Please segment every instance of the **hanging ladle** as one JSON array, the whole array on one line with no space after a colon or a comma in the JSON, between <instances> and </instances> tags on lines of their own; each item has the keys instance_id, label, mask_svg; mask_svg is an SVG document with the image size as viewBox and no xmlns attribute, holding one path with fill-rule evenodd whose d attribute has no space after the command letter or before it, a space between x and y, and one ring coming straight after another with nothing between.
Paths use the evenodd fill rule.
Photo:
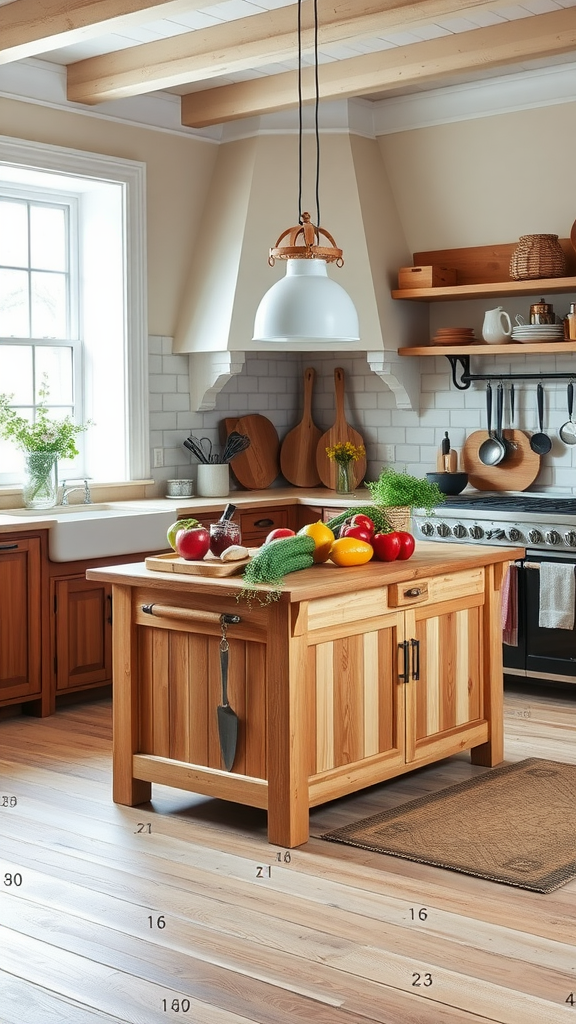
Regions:
<instances>
[{"instance_id":1,"label":"hanging ladle","mask_svg":"<svg viewBox=\"0 0 576 1024\"><path fill-rule=\"evenodd\" d=\"M559 430L560 439L567 445L572 445L576 444L576 425L572 419L574 389L572 380L570 381L567 388L567 401L569 420L562 425Z\"/></svg>"},{"instance_id":2,"label":"hanging ladle","mask_svg":"<svg viewBox=\"0 0 576 1024\"><path fill-rule=\"evenodd\" d=\"M483 464L488 466L497 465L503 458L506 452L505 446L497 437L492 434L491 426L492 412L492 390L490 382L488 382L486 392L487 414L487 422L488 438L484 440L480 446L478 453L479 459Z\"/></svg>"},{"instance_id":3,"label":"hanging ladle","mask_svg":"<svg viewBox=\"0 0 576 1024\"><path fill-rule=\"evenodd\" d=\"M539 383L537 387L537 400L539 423L539 431L533 434L530 440L530 446L533 451L539 455L543 455L548 453L552 446L552 442L549 436L543 432L544 389L542 383Z\"/></svg>"}]
</instances>

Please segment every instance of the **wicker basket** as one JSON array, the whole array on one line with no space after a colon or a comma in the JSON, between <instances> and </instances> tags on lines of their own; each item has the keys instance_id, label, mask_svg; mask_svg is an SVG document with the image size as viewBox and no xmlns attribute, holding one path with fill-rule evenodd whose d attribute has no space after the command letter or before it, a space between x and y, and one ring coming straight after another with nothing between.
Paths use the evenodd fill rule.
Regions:
<instances>
[{"instance_id":1,"label":"wicker basket","mask_svg":"<svg viewBox=\"0 0 576 1024\"><path fill-rule=\"evenodd\" d=\"M398 507L383 507L382 511L386 518L390 526L393 530L410 532L411 512L410 507L396 506Z\"/></svg>"},{"instance_id":2,"label":"wicker basket","mask_svg":"<svg viewBox=\"0 0 576 1024\"><path fill-rule=\"evenodd\" d=\"M556 235L550 234L533 234L520 237L519 242L511 257L510 268L511 279L520 280L540 279L562 277L566 275L566 257Z\"/></svg>"}]
</instances>

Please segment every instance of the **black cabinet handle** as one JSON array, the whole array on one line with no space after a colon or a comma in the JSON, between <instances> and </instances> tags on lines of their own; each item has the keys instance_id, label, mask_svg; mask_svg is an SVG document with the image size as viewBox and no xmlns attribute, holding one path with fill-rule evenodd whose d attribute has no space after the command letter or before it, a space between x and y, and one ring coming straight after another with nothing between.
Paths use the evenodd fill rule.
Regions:
<instances>
[{"instance_id":1,"label":"black cabinet handle","mask_svg":"<svg viewBox=\"0 0 576 1024\"><path fill-rule=\"evenodd\" d=\"M412 638L410 641L412 660L412 672L411 677L413 681L418 681L420 677L420 644L419 640Z\"/></svg>"},{"instance_id":2,"label":"black cabinet handle","mask_svg":"<svg viewBox=\"0 0 576 1024\"><path fill-rule=\"evenodd\" d=\"M108 615L107 620L109 624L112 624L112 595L107 593L106 597L108 606Z\"/></svg>"},{"instance_id":3,"label":"black cabinet handle","mask_svg":"<svg viewBox=\"0 0 576 1024\"><path fill-rule=\"evenodd\" d=\"M11 550L19 549L18 548L18 544L16 543L12 543L8 544L0 544L0 551Z\"/></svg>"},{"instance_id":4,"label":"black cabinet handle","mask_svg":"<svg viewBox=\"0 0 576 1024\"><path fill-rule=\"evenodd\" d=\"M409 650L410 646L409 641L405 640L398 644L398 648L403 650L403 672L398 674L399 681L406 683L409 683Z\"/></svg>"},{"instance_id":5,"label":"black cabinet handle","mask_svg":"<svg viewBox=\"0 0 576 1024\"><path fill-rule=\"evenodd\" d=\"M269 518L257 520L254 522L254 526L264 528L269 527L274 525L274 520Z\"/></svg>"},{"instance_id":6,"label":"black cabinet handle","mask_svg":"<svg viewBox=\"0 0 576 1024\"><path fill-rule=\"evenodd\" d=\"M403 592L405 597L415 597L420 596L423 592L421 588L417 587L413 587Z\"/></svg>"}]
</instances>

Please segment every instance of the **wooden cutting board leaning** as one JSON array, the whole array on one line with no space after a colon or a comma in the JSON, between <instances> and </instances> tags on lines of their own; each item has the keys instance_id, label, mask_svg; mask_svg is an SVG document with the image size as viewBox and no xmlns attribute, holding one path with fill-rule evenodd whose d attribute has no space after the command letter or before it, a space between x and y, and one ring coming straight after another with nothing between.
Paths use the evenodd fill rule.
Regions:
<instances>
[{"instance_id":1,"label":"wooden cutting board leaning","mask_svg":"<svg viewBox=\"0 0 576 1024\"><path fill-rule=\"evenodd\" d=\"M484 465L479 457L480 444L488 438L488 432L483 430L475 431L466 438L461 453L461 469L468 474L468 481L471 486L479 490L511 490L522 491L531 485L537 477L540 467L540 456L531 450L529 437L522 431L514 429L506 429L503 436L516 446L499 464L491 466Z\"/></svg>"},{"instance_id":2,"label":"wooden cutting board leaning","mask_svg":"<svg viewBox=\"0 0 576 1024\"><path fill-rule=\"evenodd\" d=\"M350 442L356 446L364 446L364 442L360 433L350 426L346 420L344 408L344 393L345 389L344 372L342 368L335 368L334 373L336 409L336 418L333 426L321 436L318 442L316 457L317 470L322 483L328 488L336 489L337 471L337 464L327 457L326 448L340 442ZM364 457L352 463L352 474L355 488L361 483L365 476L367 467L366 458Z\"/></svg>"},{"instance_id":3,"label":"wooden cutting board leaning","mask_svg":"<svg viewBox=\"0 0 576 1024\"><path fill-rule=\"evenodd\" d=\"M312 397L315 375L315 369L308 367L304 373L304 390L303 415L299 424L287 433L282 443L280 453L280 465L281 471L287 481L295 486L306 487L312 487L321 483L316 463L316 451L321 434L321 430L314 424L311 413Z\"/></svg>"},{"instance_id":4,"label":"wooden cutting board leaning","mask_svg":"<svg viewBox=\"0 0 576 1024\"><path fill-rule=\"evenodd\" d=\"M230 463L230 468L237 481L247 489L267 489L280 474L279 454L280 444L276 429L270 420L259 413L238 418L227 418L223 420L224 431L226 437L234 430L249 437L251 442L250 447L235 457Z\"/></svg>"}]
</instances>

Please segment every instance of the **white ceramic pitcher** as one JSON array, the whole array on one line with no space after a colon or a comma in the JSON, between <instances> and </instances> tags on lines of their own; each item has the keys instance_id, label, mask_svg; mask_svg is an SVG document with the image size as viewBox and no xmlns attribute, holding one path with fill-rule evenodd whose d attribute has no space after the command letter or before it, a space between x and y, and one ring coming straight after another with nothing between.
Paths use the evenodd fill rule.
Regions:
<instances>
[{"instance_id":1,"label":"white ceramic pitcher","mask_svg":"<svg viewBox=\"0 0 576 1024\"><path fill-rule=\"evenodd\" d=\"M482 330L482 336L485 342L489 344L500 344L508 342L510 339L512 328L510 318L506 311L500 306L494 309L486 311L484 318Z\"/></svg>"}]
</instances>

